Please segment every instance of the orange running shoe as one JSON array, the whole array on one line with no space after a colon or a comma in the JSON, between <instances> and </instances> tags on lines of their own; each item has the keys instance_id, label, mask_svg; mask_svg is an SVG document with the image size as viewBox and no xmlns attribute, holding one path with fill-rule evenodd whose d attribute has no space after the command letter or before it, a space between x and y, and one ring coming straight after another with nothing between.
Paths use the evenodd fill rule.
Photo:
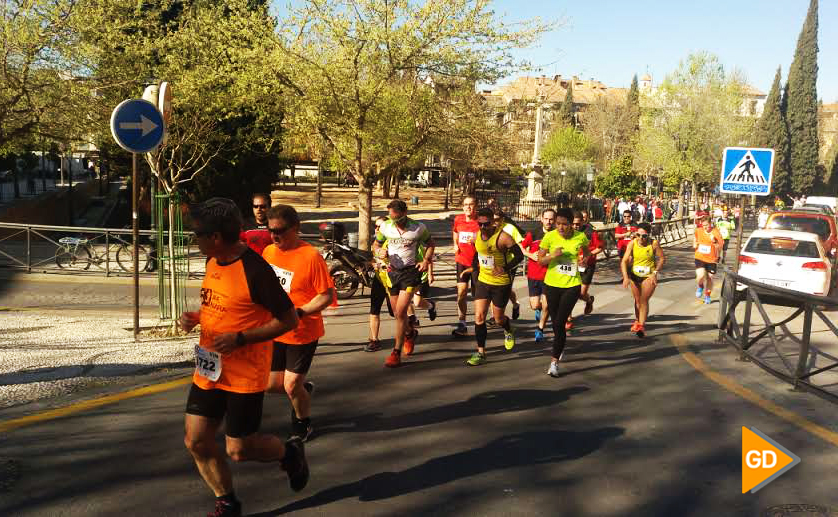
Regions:
<instances>
[{"instance_id":1,"label":"orange running shoe","mask_svg":"<svg viewBox=\"0 0 838 517\"><path fill-rule=\"evenodd\" d=\"M573 329L574 325L572 321L570 320L568 320L565 325L565 330L568 331Z\"/></svg>"},{"instance_id":2,"label":"orange running shoe","mask_svg":"<svg viewBox=\"0 0 838 517\"><path fill-rule=\"evenodd\" d=\"M385 367L391 368L395 368L401 366L400 352L394 348L391 353L385 361Z\"/></svg>"},{"instance_id":3,"label":"orange running shoe","mask_svg":"<svg viewBox=\"0 0 838 517\"><path fill-rule=\"evenodd\" d=\"M636 335L640 338L644 338L645 336L645 326L642 324L638 323L636 328L635 331Z\"/></svg>"},{"instance_id":4,"label":"orange running shoe","mask_svg":"<svg viewBox=\"0 0 838 517\"><path fill-rule=\"evenodd\" d=\"M634 321L631 327L630 331L632 332L636 332L639 325L639 321Z\"/></svg>"},{"instance_id":5,"label":"orange running shoe","mask_svg":"<svg viewBox=\"0 0 838 517\"><path fill-rule=\"evenodd\" d=\"M411 355L414 349L415 343L415 339L418 335L418 331L414 329L411 333L405 336L403 348L403 353L407 356Z\"/></svg>"}]
</instances>

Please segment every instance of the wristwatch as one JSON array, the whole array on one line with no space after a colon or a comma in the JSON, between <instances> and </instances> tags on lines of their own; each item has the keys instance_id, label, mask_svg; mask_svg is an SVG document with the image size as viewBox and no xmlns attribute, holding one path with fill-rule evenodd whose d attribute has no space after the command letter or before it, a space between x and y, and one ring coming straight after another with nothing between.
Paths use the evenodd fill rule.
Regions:
<instances>
[{"instance_id":1,"label":"wristwatch","mask_svg":"<svg viewBox=\"0 0 838 517\"><path fill-rule=\"evenodd\" d=\"M235 345L238 347L241 347L245 345L245 338L243 332L239 331L236 335Z\"/></svg>"},{"instance_id":2,"label":"wristwatch","mask_svg":"<svg viewBox=\"0 0 838 517\"><path fill-rule=\"evenodd\" d=\"M298 318L302 318L307 315L306 314L305 311L304 312L302 308L297 308L296 311Z\"/></svg>"}]
</instances>

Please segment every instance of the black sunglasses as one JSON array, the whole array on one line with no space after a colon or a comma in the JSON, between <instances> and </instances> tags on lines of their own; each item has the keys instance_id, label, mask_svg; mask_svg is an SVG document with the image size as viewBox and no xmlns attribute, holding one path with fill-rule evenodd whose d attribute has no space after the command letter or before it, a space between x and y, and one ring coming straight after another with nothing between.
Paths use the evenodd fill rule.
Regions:
<instances>
[{"instance_id":1,"label":"black sunglasses","mask_svg":"<svg viewBox=\"0 0 838 517\"><path fill-rule=\"evenodd\" d=\"M266 209L269 207L266 205L252 205L254 209Z\"/></svg>"},{"instance_id":2,"label":"black sunglasses","mask_svg":"<svg viewBox=\"0 0 838 517\"><path fill-rule=\"evenodd\" d=\"M485 222L478 222L479 227L483 228L484 227L490 227L493 223L492 221L489 221Z\"/></svg>"},{"instance_id":3,"label":"black sunglasses","mask_svg":"<svg viewBox=\"0 0 838 517\"><path fill-rule=\"evenodd\" d=\"M269 228L269 232L275 235L281 235L287 232L292 228L290 227L287 227L283 228Z\"/></svg>"}]
</instances>

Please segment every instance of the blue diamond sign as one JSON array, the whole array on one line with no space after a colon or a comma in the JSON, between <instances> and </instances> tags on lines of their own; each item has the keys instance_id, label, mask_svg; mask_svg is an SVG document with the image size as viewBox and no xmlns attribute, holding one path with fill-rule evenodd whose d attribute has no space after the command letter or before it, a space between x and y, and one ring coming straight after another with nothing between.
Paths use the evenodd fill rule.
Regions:
<instances>
[{"instance_id":1,"label":"blue diamond sign","mask_svg":"<svg viewBox=\"0 0 838 517\"><path fill-rule=\"evenodd\" d=\"M766 196L770 193L775 153L773 149L729 147L724 150L724 153L720 182L720 192L730 194L741 194Z\"/></svg>"},{"instance_id":2,"label":"blue diamond sign","mask_svg":"<svg viewBox=\"0 0 838 517\"><path fill-rule=\"evenodd\" d=\"M121 102L113 111L110 124L113 137L122 148L132 153L146 153L155 150L160 144L164 136L165 126L162 115L154 104L141 99L132 99Z\"/></svg>"}]
</instances>

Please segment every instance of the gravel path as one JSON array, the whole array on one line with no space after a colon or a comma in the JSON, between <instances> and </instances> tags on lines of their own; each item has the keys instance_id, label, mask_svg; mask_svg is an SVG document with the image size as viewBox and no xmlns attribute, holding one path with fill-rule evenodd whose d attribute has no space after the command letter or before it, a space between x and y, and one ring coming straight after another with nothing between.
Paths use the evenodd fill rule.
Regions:
<instances>
[{"instance_id":1,"label":"gravel path","mask_svg":"<svg viewBox=\"0 0 838 517\"><path fill-rule=\"evenodd\" d=\"M19 405L37 400L69 394L88 387L118 382L122 378L168 368L183 368L191 364L196 336L174 339L143 337L141 341L134 342L131 327L131 320L123 315L109 315L105 313L71 315L24 311L0 312L0 409ZM150 327L159 323L157 319L141 319L141 326Z\"/></svg>"}]
</instances>

